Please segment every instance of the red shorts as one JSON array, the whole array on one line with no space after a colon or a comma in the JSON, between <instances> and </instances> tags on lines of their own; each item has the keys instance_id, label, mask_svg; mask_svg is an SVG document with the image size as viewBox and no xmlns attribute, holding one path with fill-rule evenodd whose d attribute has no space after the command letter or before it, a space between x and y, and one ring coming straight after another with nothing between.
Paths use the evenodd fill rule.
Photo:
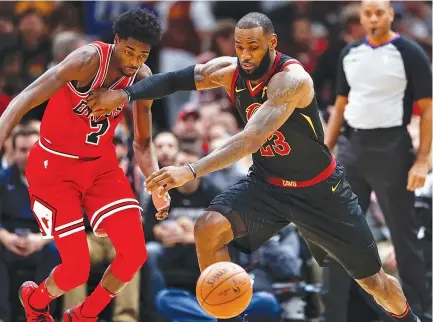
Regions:
<instances>
[{"instance_id":1,"label":"red shorts","mask_svg":"<svg viewBox=\"0 0 433 322\"><path fill-rule=\"evenodd\" d=\"M42 234L45 238L64 237L84 229L83 209L87 216L95 234L100 237L105 236L100 223L107 217L126 209L136 208L142 210L132 190L129 182L123 172L119 167L115 153L106 153L98 159L87 161L55 154L37 141L30 153L26 170L32 209Z\"/></svg>"}]
</instances>

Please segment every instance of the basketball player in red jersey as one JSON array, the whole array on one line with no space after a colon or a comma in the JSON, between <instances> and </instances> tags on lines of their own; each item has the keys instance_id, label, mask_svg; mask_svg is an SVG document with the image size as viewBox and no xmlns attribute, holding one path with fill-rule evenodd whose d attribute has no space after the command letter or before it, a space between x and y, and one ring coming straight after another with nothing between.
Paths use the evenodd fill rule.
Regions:
<instances>
[{"instance_id":1,"label":"basketball player in red jersey","mask_svg":"<svg viewBox=\"0 0 433 322\"><path fill-rule=\"evenodd\" d=\"M322 265L330 260L338 261L359 284L386 310L399 322L419 322L418 318L412 313L397 279L386 274L382 268L375 241L358 204L358 199L345 179L343 168L332 156L324 143L323 129L320 120L311 77L296 60L276 50L277 40L272 23L268 17L260 13L252 13L245 16L236 24L235 37L237 58L222 57L178 71L152 76L122 90L99 90L89 96L89 106L95 110L103 108L107 112L119 104L129 100L158 98L176 91L224 87L230 95L245 124L244 130L235 135L222 146L200 160L183 167L166 167L147 178L146 188L153 194L159 194L199 177L226 167L252 153L253 164L247 177L215 198L207 209L197 221L194 230L197 253L201 271L218 261L230 261L227 244L231 242L243 252L254 251L291 222L295 223L317 261ZM235 318L229 321L239 321Z\"/></svg>"},{"instance_id":2,"label":"basketball player in red jersey","mask_svg":"<svg viewBox=\"0 0 433 322\"><path fill-rule=\"evenodd\" d=\"M66 292L86 282L90 271L90 259L82 213L83 206L96 236L108 236L114 245L117 255L95 290L82 304L65 312L63 321L96 321L99 313L133 277L143 264L147 257L139 204L134 195L127 179L118 165L114 147L112 143L115 129L121 119L125 104L120 104L114 111L96 118L87 105L88 92L96 88L120 89L132 84L135 78L145 78L151 74L150 69L144 64L148 57L152 45L157 44L162 33L158 19L151 12L144 10L133 10L120 15L114 23L115 40L113 44L97 42L84 46L70 54L64 61L49 70L14 99L0 119L0 145L27 111L50 99L42 121L40 141L35 145L30 153L27 173L32 209L39 224L41 233L47 238L54 238L63 262L54 269L48 278L38 286L32 282L25 282L20 289L19 296L25 310L28 321L54 321L49 312L49 302ZM138 100L134 105L135 136L134 147L136 158L143 173L147 176L159 169L151 141L151 100ZM169 197L154 197L153 201L158 212L157 219L163 219L168 215Z\"/></svg>"}]
</instances>

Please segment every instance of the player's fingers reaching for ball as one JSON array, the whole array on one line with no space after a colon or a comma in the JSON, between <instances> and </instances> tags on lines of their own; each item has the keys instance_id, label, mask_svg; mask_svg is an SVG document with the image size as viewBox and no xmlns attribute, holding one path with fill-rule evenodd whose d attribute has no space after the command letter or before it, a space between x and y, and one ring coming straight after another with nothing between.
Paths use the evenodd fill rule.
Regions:
<instances>
[{"instance_id":1,"label":"player's fingers reaching for ball","mask_svg":"<svg viewBox=\"0 0 433 322\"><path fill-rule=\"evenodd\" d=\"M163 196L167 194L170 189L174 188L173 183L173 181L169 177L170 183L163 184L157 191L158 195L158 197L163 198Z\"/></svg>"},{"instance_id":2,"label":"player's fingers reaching for ball","mask_svg":"<svg viewBox=\"0 0 433 322\"><path fill-rule=\"evenodd\" d=\"M157 192L160 197L163 197L162 191L158 191L161 189L167 187L167 185L171 183L173 179L172 178L169 174L165 173L166 174L162 174L160 177L156 177L153 181L153 185L148 187L147 188L149 193L152 193L150 194Z\"/></svg>"},{"instance_id":3,"label":"player's fingers reaching for ball","mask_svg":"<svg viewBox=\"0 0 433 322\"><path fill-rule=\"evenodd\" d=\"M146 178L145 184L146 186L156 177L160 175L166 171L166 170L167 169L163 168L159 170L154 172Z\"/></svg>"},{"instance_id":4,"label":"player's fingers reaching for ball","mask_svg":"<svg viewBox=\"0 0 433 322\"><path fill-rule=\"evenodd\" d=\"M163 219L167 218L168 214L168 209L164 209L166 210L162 210L158 212L155 216L157 220L165 220Z\"/></svg>"},{"instance_id":5,"label":"player's fingers reaching for ball","mask_svg":"<svg viewBox=\"0 0 433 322\"><path fill-rule=\"evenodd\" d=\"M166 184L168 181L165 179L171 179L169 173L165 172L161 172L160 174L156 175L151 179L150 177L146 180L146 184L145 184L147 192L151 194L152 193L158 188L162 186L162 184ZM163 183L161 184L159 183L163 181Z\"/></svg>"}]
</instances>

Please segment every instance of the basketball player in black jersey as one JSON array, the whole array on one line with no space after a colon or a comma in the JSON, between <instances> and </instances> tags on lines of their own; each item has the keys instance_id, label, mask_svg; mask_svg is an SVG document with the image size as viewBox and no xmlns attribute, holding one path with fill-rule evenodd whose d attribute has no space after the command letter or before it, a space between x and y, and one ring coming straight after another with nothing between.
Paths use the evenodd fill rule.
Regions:
<instances>
[{"instance_id":1,"label":"basketball player in black jersey","mask_svg":"<svg viewBox=\"0 0 433 322\"><path fill-rule=\"evenodd\" d=\"M410 309L398 281L383 271L374 239L358 204L357 199L343 175L343 168L333 158L324 144L323 131L319 117L312 79L299 63L290 57L276 51L277 41L271 20L261 13L250 13L239 21L235 30L236 58L222 57L178 71L155 75L139 82L123 91L101 90L92 94L88 101L95 115L107 113L129 100L159 98L180 90L199 90L223 86L234 101L236 107L246 124L244 130L234 136L225 144L207 156L187 166L181 167L166 167L147 178L146 187L150 193L162 194L193 179L229 166L248 155L253 154L253 164L247 177L215 198L195 224L195 238L199 263L201 270L219 261L230 261L226 245L232 242L245 253L256 250L290 222L295 223L317 261L322 264L328 260L337 260L364 289L398 321L413 322L420 321Z\"/></svg>"}]
</instances>

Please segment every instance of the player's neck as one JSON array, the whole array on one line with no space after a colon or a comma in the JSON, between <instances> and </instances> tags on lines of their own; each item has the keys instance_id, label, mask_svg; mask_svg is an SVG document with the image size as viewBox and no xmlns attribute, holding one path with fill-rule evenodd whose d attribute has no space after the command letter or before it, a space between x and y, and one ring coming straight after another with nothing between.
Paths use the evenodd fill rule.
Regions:
<instances>
[{"instance_id":1,"label":"player's neck","mask_svg":"<svg viewBox=\"0 0 433 322\"><path fill-rule=\"evenodd\" d=\"M121 73L119 72L118 65L116 61L114 54L113 56L110 60L109 65L107 70L107 74L105 78L104 85L104 87L110 86L113 84L122 77Z\"/></svg>"},{"instance_id":2,"label":"player's neck","mask_svg":"<svg viewBox=\"0 0 433 322\"><path fill-rule=\"evenodd\" d=\"M264 79L273 65L275 61L276 57L276 52L274 49L274 51L270 53L270 63L267 71L260 79L251 81L250 82L252 86L255 86L261 83Z\"/></svg>"},{"instance_id":3,"label":"player's neck","mask_svg":"<svg viewBox=\"0 0 433 322\"><path fill-rule=\"evenodd\" d=\"M380 37L369 35L367 37L369 43L375 47L380 46L389 42L396 37L396 33L391 30L389 30L389 32Z\"/></svg>"}]
</instances>

